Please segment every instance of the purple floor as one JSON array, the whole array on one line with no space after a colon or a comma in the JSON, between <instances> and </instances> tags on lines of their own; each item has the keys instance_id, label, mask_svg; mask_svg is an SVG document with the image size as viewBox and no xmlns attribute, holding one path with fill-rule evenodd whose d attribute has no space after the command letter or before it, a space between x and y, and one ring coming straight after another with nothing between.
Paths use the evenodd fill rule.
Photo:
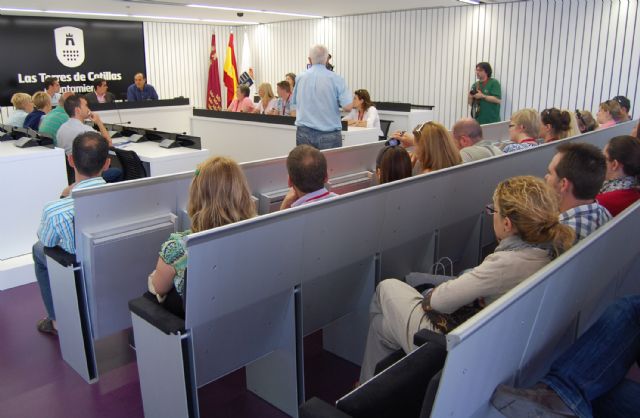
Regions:
<instances>
[{"instance_id":1,"label":"purple floor","mask_svg":"<svg viewBox=\"0 0 640 418\"><path fill-rule=\"evenodd\" d=\"M35 327L36 322L45 315L37 284L30 284L0 292L0 330L3 336L0 346L0 417L92 418L123 417L132 418L143 417L143 413L134 352L128 348L126 334L118 335L101 342L97 348L100 370L100 377L97 383L89 385L62 360L57 338L39 333ZM239 370L199 390L199 394L202 417L262 417L267 418L286 417L286 415L245 389L244 371ZM316 396L331 402L350 390L357 378L359 370L356 366L321 350L321 334L315 334L305 339L305 371L307 376L306 397Z\"/></svg>"}]
</instances>

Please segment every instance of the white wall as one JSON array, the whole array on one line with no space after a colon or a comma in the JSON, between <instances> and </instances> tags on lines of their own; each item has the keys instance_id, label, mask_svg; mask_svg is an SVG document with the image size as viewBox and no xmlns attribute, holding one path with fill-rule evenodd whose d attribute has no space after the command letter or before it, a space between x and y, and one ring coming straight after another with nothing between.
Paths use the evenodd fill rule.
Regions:
<instances>
[{"instance_id":1,"label":"white wall","mask_svg":"<svg viewBox=\"0 0 640 418\"><path fill-rule=\"evenodd\" d=\"M236 28L236 58L240 66L244 30L249 34L256 79L274 84L291 71L298 73L305 68L308 49L314 43L325 43L330 49L337 72L344 76L352 89L367 88L375 100L408 102L436 106L436 118L448 125L467 113L466 94L473 80L475 63L486 60L491 63L503 89L503 117L518 109L530 106L540 110L550 106L596 110L598 103L619 94L629 97L633 105L639 102L638 77L640 70L640 40L635 34L640 28L638 0L533 0L527 2L417 10L290 22ZM230 27L156 23L145 23L149 80L164 97L184 96L192 98L195 106L203 108L207 77L210 35L216 31L221 74Z\"/></svg>"}]
</instances>

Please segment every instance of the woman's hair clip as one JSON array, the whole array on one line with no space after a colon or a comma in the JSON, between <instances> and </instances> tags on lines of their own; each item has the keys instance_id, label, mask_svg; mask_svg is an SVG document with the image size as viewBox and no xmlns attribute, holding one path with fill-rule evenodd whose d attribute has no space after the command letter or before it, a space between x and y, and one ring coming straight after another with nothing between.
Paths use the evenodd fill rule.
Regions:
<instances>
[{"instance_id":1,"label":"woman's hair clip","mask_svg":"<svg viewBox=\"0 0 640 418\"><path fill-rule=\"evenodd\" d=\"M200 169L198 168L195 170L194 177L197 177L200 173Z\"/></svg>"}]
</instances>

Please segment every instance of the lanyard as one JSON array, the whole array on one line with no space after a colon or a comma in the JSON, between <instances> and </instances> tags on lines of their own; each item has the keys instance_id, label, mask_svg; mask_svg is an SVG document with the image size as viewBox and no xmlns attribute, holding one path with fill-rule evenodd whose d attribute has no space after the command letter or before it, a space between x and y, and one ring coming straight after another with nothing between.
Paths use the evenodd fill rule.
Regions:
<instances>
[{"instance_id":1,"label":"lanyard","mask_svg":"<svg viewBox=\"0 0 640 418\"><path fill-rule=\"evenodd\" d=\"M285 115L286 111L286 107L290 99L290 95L285 102L284 100L282 103L282 115Z\"/></svg>"},{"instance_id":2,"label":"lanyard","mask_svg":"<svg viewBox=\"0 0 640 418\"><path fill-rule=\"evenodd\" d=\"M326 192L317 196L311 198L305 201L308 202L309 202L323 198L329 195L330 193L331 192L327 191Z\"/></svg>"}]
</instances>

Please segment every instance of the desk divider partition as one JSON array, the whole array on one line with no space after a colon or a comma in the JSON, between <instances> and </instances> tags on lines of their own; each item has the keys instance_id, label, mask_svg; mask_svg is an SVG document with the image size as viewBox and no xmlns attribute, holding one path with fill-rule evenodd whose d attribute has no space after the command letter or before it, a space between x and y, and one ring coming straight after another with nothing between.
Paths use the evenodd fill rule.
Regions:
<instances>
[{"instance_id":1,"label":"desk divider partition","mask_svg":"<svg viewBox=\"0 0 640 418\"><path fill-rule=\"evenodd\" d=\"M215 249L203 261L219 260L214 276L233 281L234 287L196 290L205 283L207 275L194 264L201 258L190 249L187 318L192 333L194 353L211 342L210 324L227 316L238 316L229 324L249 324L252 317L244 312L253 303L264 304L264 318L295 318L294 323L259 326L261 333L274 332L279 338L259 340L263 342L244 355L239 347L234 368L240 367L258 352L279 348L290 354L284 362L291 367L290 325L297 328L296 339L324 326L326 333L326 347L358 363L363 345L358 336L349 344L344 335L366 334L366 306L376 280L393 275L400 278L410 271L425 270L437 257L448 254L461 237L471 236L477 244L490 240L481 233L486 227L480 214L498 181L512 175L529 173L541 175L556 149L553 145L546 145L504 157L498 157L362 191L307 207L255 219L195 235L189 239L189 245L206 242ZM146 275L154 268L163 233L148 233L144 239L127 233L123 236L101 235L106 232L139 230L141 223L149 222L162 230L167 226L157 219L173 219L186 205L191 173L180 173L75 192L77 257L84 271L93 340L132 325L107 307L119 306L131 297L114 292L97 291L107 285L114 289L137 282L140 294L146 289ZM333 175L344 175L372 169L381 142L325 152ZM279 165L271 160L242 164L254 192L282 187L287 180L282 157ZM143 259L136 257L137 268L109 259L107 263L95 259L96 236L136 248L147 247ZM196 362L196 380L201 383L232 370L217 364L207 365L212 356L200 356ZM625 124L570 140L587 140L601 147L613 136L628 132L632 125ZM454 260L460 268L477 264L481 253L476 244L469 244ZM334 304L322 300L322 295L337 295L343 287L352 289ZM207 291L217 291L214 310L202 296ZM246 284L247 277L268 277L274 282ZM228 235L231 252L219 246L223 237ZM297 257L280 258L287 248ZM344 325L354 320L360 330ZM328 329L329 322L339 318L335 325ZM108 271L98 268L113 263ZM303 396L299 385L297 400ZM227 258L218 258L219 253L227 254ZM279 266L273 260L287 262Z\"/></svg>"}]
</instances>

